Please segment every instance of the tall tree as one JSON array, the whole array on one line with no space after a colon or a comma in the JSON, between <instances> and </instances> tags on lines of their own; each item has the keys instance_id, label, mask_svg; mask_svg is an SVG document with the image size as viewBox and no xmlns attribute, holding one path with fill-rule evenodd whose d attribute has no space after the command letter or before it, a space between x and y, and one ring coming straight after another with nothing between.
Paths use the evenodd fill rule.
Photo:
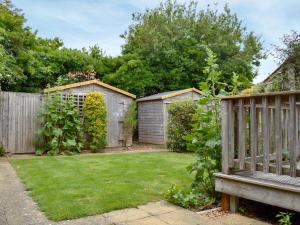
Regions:
<instances>
[{"instance_id":1,"label":"tall tree","mask_svg":"<svg viewBox=\"0 0 300 225\"><path fill-rule=\"evenodd\" d=\"M220 11L207 7L206 9L198 10L197 3L193 2L186 4L177 3L176 0L168 0L161 3L159 7L152 9L148 9L142 13L135 13L133 16L133 23L129 28L122 36L126 42L123 48L123 54L133 54L137 56L149 72L153 74L155 85L150 82L146 82L143 93L147 95L161 91L187 88L193 86L197 87L199 83L206 80L207 75L202 72L205 65L206 51L205 45L215 52L218 58L218 63L222 72L222 81L230 85L232 80L233 72L239 75L239 78L247 87L256 75L256 67L259 66L259 60L264 57L262 50L262 45L258 37L252 32L248 32L246 28L233 12L226 6ZM128 88L126 89L131 90L131 86L125 82L122 84ZM139 78L139 82L145 79L141 72ZM119 79L117 73L115 79ZM130 74L130 70L126 71Z\"/></svg>"}]
</instances>

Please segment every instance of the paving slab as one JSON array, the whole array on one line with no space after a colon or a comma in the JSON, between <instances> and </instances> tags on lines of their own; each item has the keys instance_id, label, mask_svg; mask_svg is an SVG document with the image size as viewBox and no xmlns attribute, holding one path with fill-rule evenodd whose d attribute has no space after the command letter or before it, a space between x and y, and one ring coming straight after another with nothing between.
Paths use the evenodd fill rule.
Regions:
<instances>
[{"instance_id":1,"label":"paving slab","mask_svg":"<svg viewBox=\"0 0 300 225\"><path fill-rule=\"evenodd\" d=\"M145 219L140 219L125 223L127 224L125 225L167 225L169 224L153 216L150 217L144 218Z\"/></svg>"},{"instance_id":2,"label":"paving slab","mask_svg":"<svg viewBox=\"0 0 300 225\"><path fill-rule=\"evenodd\" d=\"M138 209L140 209L150 214L151 215L158 215L166 213L171 212L178 210L182 210L182 208L171 204L165 201L161 201L157 202L152 202L145 205L139 206Z\"/></svg>"},{"instance_id":3,"label":"paving slab","mask_svg":"<svg viewBox=\"0 0 300 225\"><path fill-rule=\"evenodd\" d=\"M103 214L104 217L111 220L111 221L118 222L124 222L137 220L152 216L150 214L142 210L135 208L128 208L130 209L126 209L114 211L109 213Z\"/></svg>"},{"instance_id":4,"label":"paving slab","mask_svg":"<svg viewBox=\"0 0 300 225\"><path fill-rule=\"evenodd\" d=\"M270 223L263 222L256 219L250 218L237 214L228 214L219 217L213 218L214 222L222 222L223 224L230 225L242 225L267 225Z\"/></svg>"},{"instance_id":5,"label":"paving slab","mask_svg":"<svg viewBox=\"0 0 300 225\"><path fill-rule=\"evenodd\" d=\"M209 221L210 223L210 218L196 214L197 213L187 210L183 209L181 210L177 210L169 213L165 213L157 216L159 219L169 224L176 225L206 225Z\"/></svg>"}]
</instances>

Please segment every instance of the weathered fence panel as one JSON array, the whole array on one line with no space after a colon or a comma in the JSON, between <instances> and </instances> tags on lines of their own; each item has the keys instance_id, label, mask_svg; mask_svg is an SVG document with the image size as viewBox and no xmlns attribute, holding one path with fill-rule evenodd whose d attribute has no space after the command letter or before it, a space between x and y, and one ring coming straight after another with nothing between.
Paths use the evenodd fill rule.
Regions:
<instances>
[{"instance_id":1,"label":"weathered fence panel","mask_svg":"<svg viewBox=\"0 0 300 225\"><path fill-rule=\"evenodd\" d=\"M37 130L40 125L40 121L36 118L41 106L41 95L39 94L24 93L8 92L0 92L0 142L8 152L13 153L31 153L35 152L34 138L36 135Z\"/></svg>"}]
</instances>

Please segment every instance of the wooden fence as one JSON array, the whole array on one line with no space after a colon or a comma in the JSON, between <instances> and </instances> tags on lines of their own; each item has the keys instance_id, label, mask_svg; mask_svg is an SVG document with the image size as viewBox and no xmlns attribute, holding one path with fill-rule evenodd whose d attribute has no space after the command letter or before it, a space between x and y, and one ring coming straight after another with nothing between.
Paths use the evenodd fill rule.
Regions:
<instances>
[{"instance_id":1,"label":"wooden fence","mask_svg":"<svg viewBox=\"0 0 300 225\"><path fill-rule=\"evenodd\" d=\"M40 122L38 118L38 114L41 108L42 104L43 96L42 94L30 93L8 92L0 92L0 142L9 153L35 153L35 142L37 139L37 131L40 126ZM72 94L74 97L75 105L79 108L80 116L83 117L82 112L84 97L84 95L80 94Z\"/></svg>"},{"instance_id":2,"label":"wooden fence","mask_svg":"<svg viewBox=\"0 0 300 225\"><path fill-rule=\"evenodd\" d=\"M34 138L36 135L37 130L40 124L37 118L38 112L41 106L41 95L39 94L24 93L6 92L0 92L0 142L8 152L15 153L31 153L35 151Z\"/></svg>"}]
</instances>

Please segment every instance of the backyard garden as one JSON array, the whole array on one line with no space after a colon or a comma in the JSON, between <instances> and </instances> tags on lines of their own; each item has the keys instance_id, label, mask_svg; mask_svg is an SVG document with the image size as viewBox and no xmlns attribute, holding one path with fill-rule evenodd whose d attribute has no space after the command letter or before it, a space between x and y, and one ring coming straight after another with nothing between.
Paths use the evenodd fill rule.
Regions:
<instances>
[{"instance_id":1,"label":"backyard garden","mask_svg":"<svg viewBox=\"0 0 300 225\"><path fill-rule=\"evenodd\" d=\"M266 207L260 203L243 199L238 206L238 198L224 189L223 182L236 172L263 172L267 174L290 176L294 183L299 183L297 165L297 148L300 126L297 105L298 93L265 93L271 91L287 91L282 89L284 80L282 73L274 82L256 85L252 83L261 60L265 57L260 38L248 30L227 5L219 11L208 7L200 11L196 2L182 3L171 0L163 1L158 7L133 14L133 23L121 37L125 40L121 55L116 57L107 56L97 45L83 50L66 48L59 38L47 39L39 37L26 24L24 15L8 1L0 1L0 47L0 157L5 157L24 185L25 189L48 219L56 222L95 215L128 208L136 208L147 203L163 200L194 212L212 209L225 214L230 210L252 217L261 217L255 208ZM295 68L299 69L300 35L294 32L284 39L285 48L277 49L281 57L295 59ZM282 225L290 225L298 220L299 215L294 212L280 208L272 208L271 213L263 216L265 221ZM158 139L163 146L152 146L142 152L145 143L138 143L139 140L153 141ZM288 192L298 193L300 189L287 187ZM242 186L236 191L253 189ZM286 186L270 184L270 188ZM271 203L280 198L269 197ZM290 210L297 208L297 204L291 204ZM141 100L155 104L143 104ZM157 125L155 129L149 129L153 124ZM166 100L163 95L173 96ZM296 76L294 84L300 83ZM163 115L163 119L158 117L159 112ZM226 211L220 211L220 205Z\"/></svg>"}]
</instances>

